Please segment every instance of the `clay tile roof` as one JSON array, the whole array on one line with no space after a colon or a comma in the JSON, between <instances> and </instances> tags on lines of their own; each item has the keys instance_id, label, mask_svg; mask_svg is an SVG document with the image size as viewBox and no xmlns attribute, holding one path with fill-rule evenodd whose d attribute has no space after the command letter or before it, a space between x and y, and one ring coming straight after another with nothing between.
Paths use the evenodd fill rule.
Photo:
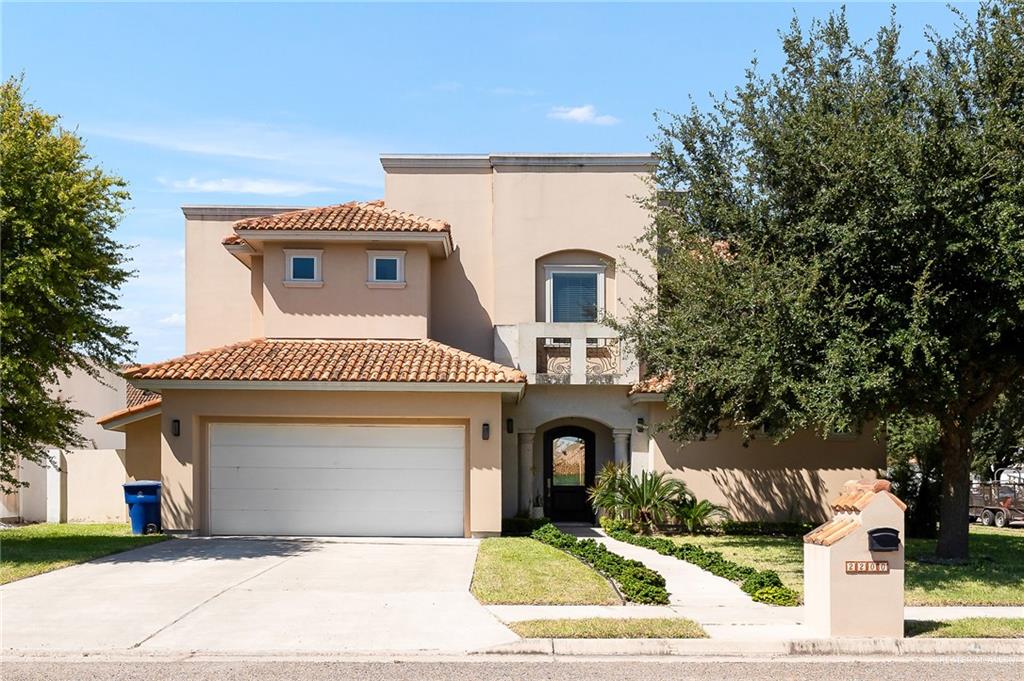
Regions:
<instances>
[{"instance_id":1,"label":"clay tile roof","mask_svg":"<svg viewBox=\"0 0 1024 681\"><path fill-rule=\"evenodd\" d=\"M387 208L382 200L366 202L349 202L344 204L286 212L274 215L248 218L234 222L234 230L281 230L424 232L446 233L451 231L447 222Z\"/></svg>"},{"instance_id":2,"label":"clay tile roof","mask_svg":"<svg viewBox=\"0 0 1024 681\"><path fill-rule=\"evenodd\" d=\"M97 424L101 425L135 414L140 414L160 406L162 399L160 394L138 388L127 383L126 396L126 404L125 408L111 413L97 419Z\"/></svg>"},{"instance_id":3,"label":"clay tile roof","mask_svg":"<svg viewBox=\"0 0 1024 681\"><path fill-rule=\"evenodd\" d=\"M843 515L835 517L804 536L804 542L818 545L829 546L852 533L859 527L860 523L856 516L848 515Z\"/></svg>"},{"instance_id":4,"label":"clay tile roof","mask_svg":"<svg viewBox=\"0 0 1024 681\"><path fill-rule=\"evenodd\" d=\"M130 368L125 375L130 379L236 381L420 382L441 383L526 383L526 376L522 372L430 340L318 340L253 339L248 341L204 351L161 362Z\"/></svg>"},{"instance_id":5,"label":"clay tile roof","mask_svg":"<svg viewBox=\"0 0 1024 681\"><path fill-rule=\"evenodd\" d=\"M906 508L904 503L891 493L891 483L886 480L852 480L845 483L842 493L829 505L835 512L861 512L878 494L885 494L892 498L902 509Z\"/></svg>"},{"instance_id":6,"label":"clay tile roof","mask_svg":"<svg viewBox=\"0 0 1024 681\"><path fill-rule=\"evenodd\" d=\"M239 245L245 243L242 239L235 234L232 234L227 236L222 239L222 245Z\"/></svg>"},{"instance_id":7,"label":"clay tile roof","mask_svg":"<svg viewBox=\"0 0 1024 681\"><path fill-rule=\"evenodd\" d=\"M650 376L633 385L629 391L629 395L644 393L667 393L675 378L670 374Z\"/></svg>"}]
</instances>

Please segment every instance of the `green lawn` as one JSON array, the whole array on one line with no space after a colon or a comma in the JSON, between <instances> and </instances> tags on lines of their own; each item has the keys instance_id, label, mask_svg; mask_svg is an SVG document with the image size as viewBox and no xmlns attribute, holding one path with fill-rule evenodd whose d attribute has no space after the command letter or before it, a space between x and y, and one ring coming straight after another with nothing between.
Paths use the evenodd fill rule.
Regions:
<instances>
[{"instance_id":1,"label":"green lawn","mask_svg":"<svg viewBox=\"0 0 1024 681\"><path fill-rule=\"evenodd\" d=\"M606 579L590 568L568 554L530 538L487 538L481 542L473 577L471 591L480 602L486 604L557 604L562 605L621 604L621 600Z\"/></svg>"},{"instance_id":2,"label":"green lawn","mask_svg":"<svg viewBox=\"0 0 1024 681\"><path fill-rule=\"evenodd\" d=\"M934 553L934 540L909 540L907 545L906 588L906 604L927 606L952 605L1024 605L1024 530L988 528L972 524L970 535L971 559L967 565L943 565L917 562L916 558ZM774 569L785 585L802 593L803 544L801 538L786 538L730 535L726 536L695 536L673 537L676 542L697 544L708 550L720 551L725 558L761 569Z\"/></svg>"},{"instance_id":3,"label":"green lawn","mask_svg":"<svg viewBox=\"0 0 1024 681\"><path fill-rule=\"evenodd\" d=\"M128 524L36 524L0 530L0 585L9 582L164 540L169 537L161 535L133 536Z\"/></svg>"},{"instance_id":4,"label":"green lawn","mask_svg":"<svg viewBox=\"0 0 1024 681\"><path fill-rule=\"evenodd\" d=\"M680 618L623 619L613 618L586 618L578 619L531 620L512 623L507 626L523 638L707 638L706 634L700 626L692 621Z\"/></svg>"},{"instance_id":5,"label":"green lawn","mask_svg":"<svg viewBox=\"0 0 1024 681\"><path fill-rule=\"evenodd\" d=\"M965 619L940 622L930 621L907 621L905 628L905 634L909 637L952 638L1024 638L1024 619L1008 618L969 618Z\"/></svg>"}]
</instances>

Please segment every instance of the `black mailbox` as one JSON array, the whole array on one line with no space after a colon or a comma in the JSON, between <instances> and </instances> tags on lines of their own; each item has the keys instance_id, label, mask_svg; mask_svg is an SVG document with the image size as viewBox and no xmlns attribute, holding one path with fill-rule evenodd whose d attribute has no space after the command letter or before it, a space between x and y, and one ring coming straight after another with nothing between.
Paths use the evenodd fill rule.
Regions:
<instances>
[{"instance_id":1,"label":"black mailbox","mask_svg":"<svg viewBox=\"0 0 1024 681\"><path fill-rule=\"evenodd\" d=\"M868 530L868 547L870 552L890 552L899 551L900 545L899 530L892 528L886 528L885 527Z\"/></svg>"}]
</instances>

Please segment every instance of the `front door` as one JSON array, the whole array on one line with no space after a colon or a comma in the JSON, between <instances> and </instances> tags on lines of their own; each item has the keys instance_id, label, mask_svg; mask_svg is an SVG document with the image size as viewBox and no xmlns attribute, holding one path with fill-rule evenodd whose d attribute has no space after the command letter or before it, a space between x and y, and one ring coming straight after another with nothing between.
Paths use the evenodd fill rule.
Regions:
<instances>
[{"instance_id":1,"label":"front door","mask_svg":"<svg viewBox=\"0 0 1024 681\"><path fill-rule=\"evenodd\" d=\"M594 514L587 497L587 489L593 486L595 473L595 439L592 431L576 426L565 426L548 430L544 437L544 465L545 515L555 521L593 522Z\"/></svg>"}]
</instances>

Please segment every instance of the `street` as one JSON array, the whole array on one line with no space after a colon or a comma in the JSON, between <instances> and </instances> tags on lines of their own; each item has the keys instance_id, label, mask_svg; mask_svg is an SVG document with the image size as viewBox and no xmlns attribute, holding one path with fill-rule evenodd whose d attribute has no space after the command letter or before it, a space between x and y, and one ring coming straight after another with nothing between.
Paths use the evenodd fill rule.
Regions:
<instances>
[{"instance_id":1,"label":"street","mask_svg":"<svg viewBox=\"0 0 1024 681\"><path fill-rule=\"evenodd\" d=\"M547 680L600 681L618 679L671 680L675 681L729 679L777 681L828 679L832 681L882 681L912 679L919 681L950 681L1010 678L1024 663L1022 658L961 657L957 658L860 658L833 656L752 659L664 658L571 659L510 657L475 659L361 661L310 659L269 660L237 659L146 659L94 660L78 658L7 658L3 663L5 681L78 680L141 681L213 679L220 681L311 681L349 679L372 681L425 681L444 680L517 681Z\"/></svg>"}]
</instances>

